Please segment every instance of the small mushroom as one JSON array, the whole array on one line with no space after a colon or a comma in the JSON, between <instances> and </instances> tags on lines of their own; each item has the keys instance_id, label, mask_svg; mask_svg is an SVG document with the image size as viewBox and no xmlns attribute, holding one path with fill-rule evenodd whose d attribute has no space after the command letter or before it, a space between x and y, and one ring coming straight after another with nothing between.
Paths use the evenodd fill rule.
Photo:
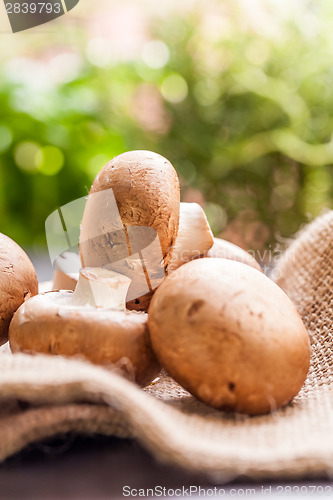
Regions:
<instances>
[{"instance_id":1,"label":"small mushroom","mask_svg":"<svg viewBox=\"0 0 333 500\"><path fill-rule=\"evenodd\" d=\"M26 254L13 240L1 233L0 234L0 346L8 340L8 328L11 320L14 313L22 303L34 295L38 294L38 282L35 270L30 260Z\"/></svg>"},{"instance_id":2,"label":"small mushroom","mask_svg":"<svg viewBox=\"0 0 333 500\"><path fill-rule=\"evenodd\" d=\"M214 242L214 237L208 222L204 211L198 203L186 203L182 202L180 205L180 213L178 233L172 255L169 271L173 271L185 263L206 254L212 246Z\"/></svg>"},{"instance_id":3,"label":"small mushroom","mask_svg":"<svg viewBox=\"0 0 333 500\"><path fill-rule=\"evenodd\" d=\"M203 257L210 258L223 258L231 260L240 262L248 265L260 271L262 271L261 267L254 257L246 251L240 247L228 241L218 238L214 238L214 243L212 246Z\"/></svg>"},{"instance_id":4,"label":"small mushroom","mask_svg":"<svg viewBox=\"0 0 333 500\"><path fill-rule=\"evenodd\" d=\"M84 267L105 267L132 278L127 299L128 309L147 310L154 290L165 277L178 231L180 198L178 177L171 163L160 155L147 151L132 151L120 155L112 160L103 168L94 181L89 194L81 226L80 241L80 252Z\"/></svg>"},{"instance_id":5,"label":"small mushroom","mask_svg":"<svg viewBox=\"0 0 333 500\"><path fill-rule=\"evenodd\" d=\"M161 363L175 380L199 399L215 408L240 412L252 415L263 414L286 404L300 391L308 372L310 360L310 348L308 334L294 305L283 291L272 281L261 272L245 264L224 259L196 259L185 264L167 277L156 291L150 305L148 323L153 349Z\"/></svg>"},{"instance_id":6,"label":"small mushroom","mask_svg":"<svg viewBox=\"0 0 333 500\"><path fill-rule=\"evenodd\" d=\"M105 366L111 365L120 368L130 378L134 379L140 385L145 386L155 378L159 371L159 365L151 348L147 325L147 313L126 310L126 295L130 282L129 278L105 269L86 268L81 271L75 292L67 291L51 292L35 296L20 307L14 316L10 326L9 334L10 346L13 352L42 353L69 356L81 356L93 363Z\"/></svg>"}]
</instances>

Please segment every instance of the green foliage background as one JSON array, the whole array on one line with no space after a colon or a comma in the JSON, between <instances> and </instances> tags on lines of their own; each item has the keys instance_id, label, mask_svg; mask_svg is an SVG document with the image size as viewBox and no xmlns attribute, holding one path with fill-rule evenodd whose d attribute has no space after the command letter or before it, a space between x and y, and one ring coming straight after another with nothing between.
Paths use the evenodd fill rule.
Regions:
<instances>
[{"instance_id":1,"label":"green foliage background","mask_svg":"<svg viewBox=\"0 0 333 500\"><path fill-rule=\"evenodd\" d=\"M72 77L44 85L33 76L35 60L44 59L46 50L60 42L60 34L54 36L47 46L28 40L24 57L32 57L32 61L3 61L0 71L0 229L23 245L45 245L44 223L47 216L59 206L86 194L95 175L108 159L129 149L151 149L169 158L181 176L184 200L201 199L215 232L246 247L260 249L273 247L291 235L306 221L332 205L333 179L332 173L333 155L333 64L333 4L329 1L307 2L288 16L282 15L263 31L246 24L240 2L226 2L222 12L212 1L211 20L207 19L207 2L198 2L185 15L174 13L164 18L149 17L150 39L162 41L169 52L167 63L153 67L140 56L133 60L94 64L87 56L87 34L78 23L69 28L80 62ZM220 21L221 25L210 32L209 25ZM266 7L271 19L275 12Z\"/></svg>"}]
</instances>

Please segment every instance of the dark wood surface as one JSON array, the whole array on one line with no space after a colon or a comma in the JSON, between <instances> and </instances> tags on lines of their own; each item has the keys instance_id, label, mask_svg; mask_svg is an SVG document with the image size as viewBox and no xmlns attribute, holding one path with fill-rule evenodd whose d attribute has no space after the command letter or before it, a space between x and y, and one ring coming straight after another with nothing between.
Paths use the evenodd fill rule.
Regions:
<instances>
[{"instance_id":1,"label":"dark wood surface","mask_svg":"<svg viewBox=\"0 0 333 500\"><path fill-rule=\"evenodd\" d=\"M288 491L283 495L275 490L278 486L296 488L291 496L297 498L333 497L333 483L326 478L290 483L282 481L255 483L243 478L224 484L221 480L217 481L204 475L195 474L167 465L159 463L137 443L131 440L104 437L62 436L51 441L33 445L8 460L0 466L0 500L105 500L127 498L123 494L123 487L128 486L132 489L153 489L157 486L170 490L199 486L203 489L223 488L223 497L280 498L284 496L290 498ZM309 495L299 493L301 486L308 488ZM319 487L327 490L316 495L313 489ZM202 492L200 497L194 492L191 498L205 498ZM181 498L190 498L186 494Z\"/></svg>"},{"instance_id":2,"label":"dark wood surface","mask_svg":"<svg viewBox=\"0 0 333 500\"><path fill-rule=\"evenodd\" d=\"M158 463L141 447L134 441L116 438L71 436L64 436L55 440L31 446L19 454L9 459L0 466L0 499L49 500L59 499L82 500L95 500L122 498L123 487L127 485L133 488L153 488L158 485L168 488L179 488L183 486L198 485L204 486L208 484L207 478L189 473L176 468Z\"/></svg>"}]
</instances>

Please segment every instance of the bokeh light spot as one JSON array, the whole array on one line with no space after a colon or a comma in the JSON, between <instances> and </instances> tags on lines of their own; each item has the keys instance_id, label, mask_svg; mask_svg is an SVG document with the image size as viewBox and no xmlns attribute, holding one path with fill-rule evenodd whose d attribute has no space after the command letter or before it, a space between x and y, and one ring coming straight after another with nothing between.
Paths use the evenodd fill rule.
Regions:
<instances>
[{"instance_id":1,"label":"bokeh light spot","mask_svg":"<svg viewBox=\"0 0 333 500\"><path fill-rule=\"evenodd\" d=\"M162 41L158 40L154 40L145 44L143 48L142 54L142 58L145 64L151 68L158 69L163 67L169 62L170 52L168 46Z\"/></svg>"},{"instance_id":2,"label":"bokeh light spot","mask_svg":"<svg viewBox=\"0 0 333 500\"><path fill-rule=\"evenodd\" d=\"M36 157L36 164L39 172L45 175L50 176L56 175L64 166L64 156L61 150L54 146L46 146L38 150Z\"/></svg>"},{"instance_id":3,"label":"bokeh light spot","mask_svg":"<svg viewBox=\"0 0 333 500\"><path fill-rule=\"evenodd\" d=\"M188 93L188 86L186 81L180 74L174 73L165 78L162 83L161 88L161 92L164 98L168 101L172 103L179 103L183 101L186 97Z\"/></svg>"},{"instance_id":4,"label":"bokeh light spot","mask_svg":"<svg viewBox=\"0 0 333 500\"><path fill-rule=\"evenodd\" d=\"M37 160L38 153L40 152L40 147L37 143L25 141L18 144L15 149L14 154L15 161L18 167L23 171L30 173L37 173L38 169Z\"/></svg>"}]
</instances>

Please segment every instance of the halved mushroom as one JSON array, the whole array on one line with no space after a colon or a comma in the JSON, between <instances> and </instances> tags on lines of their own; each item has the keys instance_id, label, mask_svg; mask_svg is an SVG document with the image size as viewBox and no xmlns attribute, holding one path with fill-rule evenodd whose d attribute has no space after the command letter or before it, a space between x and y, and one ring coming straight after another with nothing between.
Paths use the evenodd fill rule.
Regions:
<instances>
[{"instance_id":1,"label":"halved mushroom","mask_svg":"<svg viewBox=\"0 0 333 500\"><path fill-rule=\"evenodd\" d=\"M132 151L120 155L108 163L97 176L91 188L82 221L80 237L80 251L84 267L104 267L131 277L131 282L127 306L131 309L147 310L154 289L165 277L178 231L180 198L178 177L171 163L160 155L147 151Z\"/></svg>"},{"instance_id":2,"label":"halved mushroom","mask_svg":"<svg viewBox=\"0 0 333 500\"><path fill-rule=\"evenodd\" d=\"M143 386L151 382L159 373L159 365L151 348L147 325L147 313L126 310L125 300L130 281L128 277L103 269L88 268L81 271L75 292L66 291L52 292L34 297L19 308L11 323L9 333L10 345L13 352L43 353L82 357L96 364L120 368L127 376Z\"/></svg>"},{"instance_id":3,"label":"halved mushroom","mask_svg":"<svg viewBox=\"0 0 333 500\"><path fill-rule=\"evenodd\" d=\"M180 205L180 213L178 234L176 240L169 269L171 272L180 266L189 261L202 256L207 253L214 243L214 237L204 211L200 205L196 203L186 203L182 202Z\"/></svg>"},{"instance_id":4,"label":"halved mushroom","mask_svg":"<svg viewBox=\"0 0 333 500\"><path fill-rule=\"evenodd\" d=\"M23 302L34 295L38 294L38 282L35 270L27 254L12 240L0 232L0 346L8 340L8 328L11 320L14 313Z\"/></svg>"}]
</instances>

